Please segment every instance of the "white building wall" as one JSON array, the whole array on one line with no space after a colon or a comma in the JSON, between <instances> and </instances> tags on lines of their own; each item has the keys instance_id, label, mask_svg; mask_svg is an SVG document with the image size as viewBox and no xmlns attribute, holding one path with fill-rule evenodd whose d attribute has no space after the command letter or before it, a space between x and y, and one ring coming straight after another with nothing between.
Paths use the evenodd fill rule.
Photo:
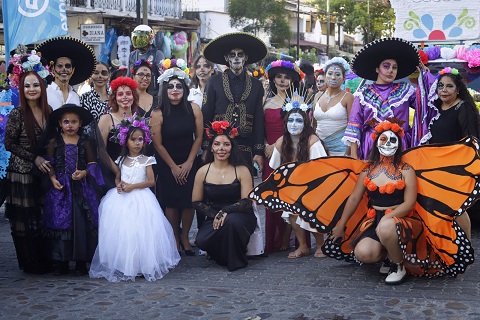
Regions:
<instances>
[{"instance_id":1,"label":"white building wall","mask_svg":"<svg viewBox=\"0 0 480 320\"><path fill-rule=\"evenodd\" d=\"M227 12L228 10L227 4L229 0L182 0L182 10L185 11L214 11Z\"/></svg>"}]
</instances>

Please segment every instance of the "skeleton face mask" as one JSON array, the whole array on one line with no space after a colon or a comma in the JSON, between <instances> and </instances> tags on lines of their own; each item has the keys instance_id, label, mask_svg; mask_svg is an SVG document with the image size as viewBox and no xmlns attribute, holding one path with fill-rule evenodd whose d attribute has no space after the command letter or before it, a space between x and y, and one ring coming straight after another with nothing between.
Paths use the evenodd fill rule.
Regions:
<instances>
[{"instance_id":1,"label":"skeleton face mask","mask_svg":"<svg viewBox=\"0 0 480 320\"><path fill-rule=\"evenodd\" d=\"M393 131L389 130L384 132L380 135L380 136L377 141L377 146L381 155L388 157L393 156L396 152L399 146L399 138Z\"/></svg>"},{"instance_id":2,"label":"skeleton face mask","mask_svg":"<svg viewBox=\"0 0 480 320\"><path fill-rule=\"evenodd\" d=\"M248 57L242 49L236 48L238 49L232 49L225 57L225 58L229 65L231 70L234 72L237 72L243 69L243 67L248 58Z\"/></svg>"}]
</instances>

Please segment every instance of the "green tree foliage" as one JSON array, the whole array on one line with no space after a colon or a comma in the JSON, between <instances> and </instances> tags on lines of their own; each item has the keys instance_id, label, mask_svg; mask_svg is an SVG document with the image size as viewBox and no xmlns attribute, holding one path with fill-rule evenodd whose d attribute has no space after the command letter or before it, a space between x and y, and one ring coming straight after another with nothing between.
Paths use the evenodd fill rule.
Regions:
<instances>
[{"instance_id":1,"label":"green tree foliage","mask_svg":"<svg viewBox=\"0 0 480 320\"><path fill-rule=\"evenodd\" d=\"M263 30L270 35L270 40L271 44L278 47L282 47L290 37L290 30L287 19L287 12L285 9L285 0L231 0L229 7L230 23L232 27L239 27L243 29L243 31L258 34L259 31Z\"/></svg>"},{"instance_id":2,"label":"green tree foliage","mask_svg":"<svg viewBox=\"0 0 480 320\"><path fill-rule=\"evenodd\" d=\"M330 13L333 21L336 19L344 22L344 30L348 33L355 33L356 30L360 30L363 35L364 43L370 42L376 39L387 36L392 36L394 28L395 20L394 12L388 0L330 0ZM327 8L327 0L313 0L312 4L318 8L321 13L325 13Z\"/></svg>"}]
</instances>

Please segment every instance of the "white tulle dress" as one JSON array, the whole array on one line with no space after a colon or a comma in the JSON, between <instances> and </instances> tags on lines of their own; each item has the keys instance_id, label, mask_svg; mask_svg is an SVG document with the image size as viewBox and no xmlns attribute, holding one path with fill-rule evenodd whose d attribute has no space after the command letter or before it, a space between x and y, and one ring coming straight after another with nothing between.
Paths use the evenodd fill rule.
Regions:
<instances>
[{"instance_id":1,"label":"white tulle dress","mask_svg":"<svg viewBox=\"0 0 480 320\"><path fill-rule=\"evenodd\" d=\"M89 274L91 278L105 278L109 281L114 282L125 280L135 281L135 276L142 276L149 281L154 281L163 277L169 270L177 265L180 259L172 229L161 208L156 198L148 187L127 192L118 193L116 189L110 189L102 199L99 208L99 237L98 246L91 264ZM147 180L146 167L156 163L155 158L142 155L134 158L126 157L120 165L122 181L130 184L142 182Z\"/></svg>"}]
</instances>

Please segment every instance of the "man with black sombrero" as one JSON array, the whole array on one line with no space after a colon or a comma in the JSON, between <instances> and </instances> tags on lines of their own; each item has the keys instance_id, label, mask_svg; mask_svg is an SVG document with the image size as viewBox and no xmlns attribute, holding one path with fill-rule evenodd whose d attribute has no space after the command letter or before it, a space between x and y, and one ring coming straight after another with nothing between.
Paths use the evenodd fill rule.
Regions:
<instances>
[{"instance_id":1,"label":"man with black sombrero","mask_svg":"<svg viewBox=\"0 0 480 320\"><path fill-rule=\"evenodd\" d=\"M254 175L254 163L258 164L258 169L262 170L264 149L264 133L263 102L264 90L260 81L248 75L245 69L245 63L255 63L260 61L267 55L267 48L263 41L251 34L242 32L235 32L222 35L209 42L204 49L204 57L213 63L230 65L228 69L222 74L212 76L206 86L202 108L205 126L206 127L214 121L229 121L233 126L238 128L239 134L235 139L239 146L246 164ZM208 137L204 136L202 147L205 150L208 146Z\"/></svg>"},{"instance_id":2,"label":"man with black sombrero","mask_svg":"<svg viewBox=\"0 0 480 320\"><path fill-rule=\"evenodd\" d=\"M413 73L420 64L420 59L418 51L411 42L400 38L382 38L369 43L356 54L351 63L353 71L360 77L375 82L363 86L354 93L354 100L345 134L342 140L347 146L351 146L351 153L352 157L363 160L368 158L370 151L373 147L373 141L370 136L375 126L374 121L380 122L393 117L403 121L404 135L402 139L403 150L411 147L411 129L409 125L409 108L416 105L415 87L406 82L393 82L397 80L404 78Z\"/></svg>"},{"instance_id":3,"label":"man with black sombrero","mask_svg":"<svg viewBox=\"0 0 480 320\"><path fill-rule=\"evenodd\" d=\"M267 53L267 48L263 41L249 33L235 32L222 35L211 41L204 49L204 56L207 60L217 64L228 64L229 68L221 74L210 77L207 83L203 99L202 109L205 127L210 126L213 121L228 121L232 126L237 128L239 134L235 138L245 162L252 174L256 175L253 163L256 163L259 170L263 169L264 141L264 125L263 102L264 91L262 83L248 74L245 68L245 63L255 63L264 59ZM254 211L257 218L257 226L249 241L247 249L247 256L258 256L264 253L262 230L256 206L254 206ZM204 150L208 147L209 138L205 134L202 146Z\"/></svg>"},{"instance_id":4,"label":"man with black sombrero","mask_svg":"<svg viewBox=\"0 0 480 320\"><path fill-rule=\"evenodd\" d=\"M91 76L95 68L97 61L93 49L85 43L72 37L57 37L48 40L38 45L37 49L42 55L50 63L55 77L53 82L47 88L47 95L48 103L54 110L65 104L74 104L80 106L79 96L74 90L72 86L82 83Z\"/></svg>"}]
</instances>

